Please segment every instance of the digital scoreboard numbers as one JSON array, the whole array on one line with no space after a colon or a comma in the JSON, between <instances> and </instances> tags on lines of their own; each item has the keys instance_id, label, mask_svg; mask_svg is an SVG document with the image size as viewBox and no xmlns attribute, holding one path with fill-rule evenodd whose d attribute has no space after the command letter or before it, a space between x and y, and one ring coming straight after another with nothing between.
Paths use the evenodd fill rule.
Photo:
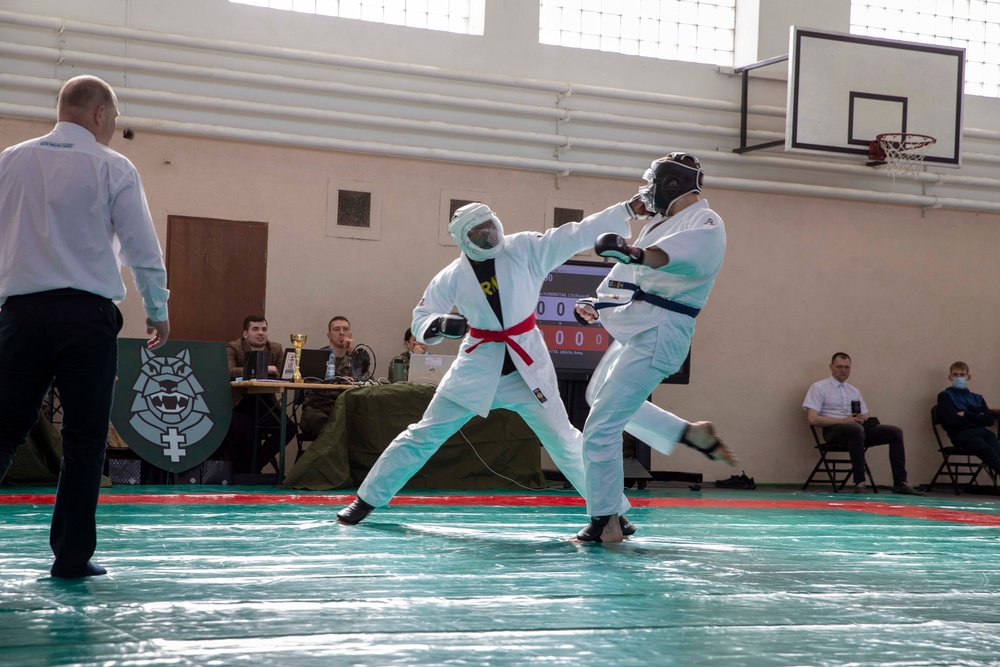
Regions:
<instances>
[{"instance_id":1,"label":"digital scoreboard numbers","mask_svg":"<svg viewBox=\"0 0 1000 667\"><path fill-rule=\"evenodd\" d=\"M612 338L600 324L580 325L573 314L578 299L593 296L599 283L610 268L605 265L563 265L548 275L535 308L536 319L557 370L592 371L610 344Z\"/></svg>"},{"instance_id":2,"label":"digital scoreboard numbers","mask_svg":"<svg viewBox=\"0 0 1000 667\"><path fill-rule=\"evenodd\" d=\"M573 314L577 299L594 296L598 286L612 268L612 264L584 262L570 260L550 273L543 284L535 312L537 325L542 332L559 380L588 380L614 339L599 323L588 325L580 325ZM690 380L691 356L689 351L688 357L676 373L663 381L668 384L688 384Z\"/></svg>"},{"instance_id":3,"label":"digital scoreboard numbers","mask_svg":"<svg viewBox=\"0 0 1000 667\"><path fill-rule=\"evenodd\" d=\"M578 325L546 325L542 324L538 327L543 333L549 351L572 351L577 350L582 351L603 352L607 350L610 340L608 334L600 326L586 327Z\"/></svg>"}]
</instances>

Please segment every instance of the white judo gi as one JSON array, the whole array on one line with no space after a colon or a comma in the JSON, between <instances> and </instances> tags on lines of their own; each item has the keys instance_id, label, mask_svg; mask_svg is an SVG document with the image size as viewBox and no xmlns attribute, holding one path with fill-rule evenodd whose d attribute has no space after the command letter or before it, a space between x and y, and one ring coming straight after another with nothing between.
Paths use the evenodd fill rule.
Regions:
<instances>
[{"instance_id":1,"label":"white judo gi","mask_svg":"<svg viewBox=\"0 0 1000 667\"><path fill-rule=\"evenodd\" d=\"M586 487L581 433L571 425L558 392L556 375L541 331L532 325L528 330L510 337L511 343L481 342L470 330L462 342L456 359L442 380L421 420L396 437L377 461L358 490L358 497L373 506L384 506L445 442L476 414L485 418L492 409L503 408L517 412L535 433L559 469L581 494ZM419 340L431 345L440 342L442 337L427 335L432 322L455 306L473 329L499 331L515 328L534 315L541 288L548 274L575 254L592 247L597 236L608 231L630 237L626 204L617 204L578 223L569 223L541 234L530 232L506 235L502 252L494 259L504 322L500 322L489 304L469 259L463 254L434 277L413 313L412 330ZM619 486L613 512L622 514L631 507ZM507 346L517 371L501 376ZM531 363L518 352L518 346Z\"/></svg>"},{"instance_id":2,"label":"white judo gi","mask_svg":"<svg viewBox=\"0 0 1000 667\"><path fill-rule=\"evenodd\" d=\"M614 287L622 282L636 284L645 292L697 309L704 307L724 257L726 237L722 218L709 208L706 200L701 200L670 217L656 216L645 226L633 245L643 248L658 248L669 254L669 263L658 269L632 264L617 264L599 286L597 296L598 304L621 302L625 305L600 308L600 321L615 340L599 364L586 392L591 408L584 430L584 457L587 475L588 513L592 516L607 516L617 512L617 496L623 486L622 451L622 431L627 431L660 452L670 455L689 423L645 400L658 384L681 367L688 353L695 326L695 318L643 301L630 301L633 291Z\"/></svg>"}]
</instances>

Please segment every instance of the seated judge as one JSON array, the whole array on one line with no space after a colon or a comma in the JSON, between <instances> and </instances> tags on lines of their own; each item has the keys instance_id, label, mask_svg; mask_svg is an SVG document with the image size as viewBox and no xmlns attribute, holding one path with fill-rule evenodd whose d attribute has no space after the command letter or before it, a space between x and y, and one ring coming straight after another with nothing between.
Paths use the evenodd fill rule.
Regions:
<instances>
[{"instance_id":1,"label":"seated judge","mask_svg":"<svg viewBox=\"0 0 1000 667\"><path fill-rule=\"evenodd\" d=\"M279 450L280 426L276 413L278 404L274 394L248 394L244 388L234 387L232 419L225 440L233 461L234 473L258 473L269 463L276 463L276 456ZM233 380L244 375L244 369L248 353L255 351L267 353L268 377L277 378L283 357L283 350L279 343L269 341L267 320L261 315L249 315L244 320L242 337L226 344L230 379ZM253 441L255 412L259 415L257 453L257 470L253 469L254 445ZM286 415L286 445L296 434L294 425Z\"/></svg>"},{"instance_id":2,"label":"seated judge","mask_svg":"<svg viewBox=\"0 0 1000 667\"><path fill-rule=\"evenodd\" d=\"M394 374L390 379L394 382L407 380L409 371L411 356L414 354L425 354L427 350L427 346L419 341L412 332L411 328L407 328L404 334L404 340L405 350L391 360L390 365L390 371ZM397 364L402 364L402 376L396 377L396 373Z\"/></svg>"},{"instance_id":3,"label":"seated judge","mask_svg":"<svg viewBox=\"0 0 1000 667\"><path fill-rule=\"evenodd\" d=\"M354 346L350 323L346 317L338 315L329 320L327 337L330 345L321 349L329 352L335 363L335 377L351 380L350 355L354 350ZM303 400L300 424L304 433L318 434L328 422L336 399L342 391L306 391Z\"/></svg>"}]
</instances>

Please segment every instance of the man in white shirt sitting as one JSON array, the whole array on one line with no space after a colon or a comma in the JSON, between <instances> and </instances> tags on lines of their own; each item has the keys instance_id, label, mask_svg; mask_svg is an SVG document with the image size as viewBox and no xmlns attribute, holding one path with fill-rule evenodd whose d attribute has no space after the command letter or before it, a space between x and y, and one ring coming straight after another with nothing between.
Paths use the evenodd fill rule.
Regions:
<instances>
[{"instance_id":1,"label":"man in white shirt sitting","mask_svg":"<svg viewBox=\"0 0 1000 667\"><path fill-rule=\"evenodd\" d=\"M830 365L831 377L815 383L810 387L802 406L811 425L823 428L823 438L829 444L847 444L853 466L854 488L855 493L866 493L868 488L865 482L865 447L884 444L889 444L889 457L893 478L893 493L909 495L922 495L908 484L905 466L905 453L902 430L896 426L878 424L877 420L869 421L870 417L867 407L859 390L847 382L851 371L851 359L846 353L838 352L833 355Z\"/></svg>"}]
</instances>

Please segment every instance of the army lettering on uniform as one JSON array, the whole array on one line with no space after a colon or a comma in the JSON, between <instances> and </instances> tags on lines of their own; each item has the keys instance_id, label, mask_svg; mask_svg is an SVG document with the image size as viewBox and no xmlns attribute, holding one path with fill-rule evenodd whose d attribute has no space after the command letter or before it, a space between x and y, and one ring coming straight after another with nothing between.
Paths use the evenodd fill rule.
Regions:
<instances>
[{"instance_id":1,"label":"army lettering on uniform","mask_svg":"<svg viewBox=\"0 0 1000 667\"><path fill-rule=\"evenodd\" d=\"M497 279L494 274L490 279L486 281L480 282L480 286L484 294L488 297L494 295L498 290L498 283Z\"/></svg>"}]
</instances>

